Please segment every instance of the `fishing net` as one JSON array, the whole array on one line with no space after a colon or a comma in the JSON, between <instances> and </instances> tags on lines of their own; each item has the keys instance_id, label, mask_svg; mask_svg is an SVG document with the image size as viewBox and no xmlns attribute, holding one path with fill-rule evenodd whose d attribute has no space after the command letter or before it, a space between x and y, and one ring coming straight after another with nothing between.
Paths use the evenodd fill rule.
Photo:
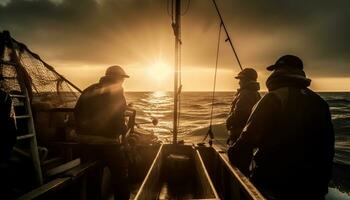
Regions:
<instances>
[{"instance_id":1,"label":"fishing net","mask_svg":"<svg viewBox=\"0 0 350 200\"><path fill-rule=\"evenodd\" d=\"M0 85L2 89L11 94L22 93L20 83L24 83L32 100L32 104L50 103L51 107L57 108L64 107L74 107L75 103L80 95L79 89L57 72L56 72L54 68L45 62L36 54L27 48L27 46L13 39L7 31L0 32Z\"/></svg>"}]
</instances>

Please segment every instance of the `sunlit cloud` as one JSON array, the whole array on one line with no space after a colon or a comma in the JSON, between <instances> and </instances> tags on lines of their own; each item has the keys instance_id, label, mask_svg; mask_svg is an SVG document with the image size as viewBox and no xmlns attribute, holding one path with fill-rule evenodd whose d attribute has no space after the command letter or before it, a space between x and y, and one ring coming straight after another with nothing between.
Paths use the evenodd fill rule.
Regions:
<instances>
[{"instance_id":1,"label":"sunlit cloud","mask_svg":"<svg viewBox=\"0 0 350 200\"><path fill-rule=\"evenodd\" d=\"M166 10L166 0L48 0L0 0L0 27L11 31L13 37L22 42L82 88L98 80L108 66L117 64L121 66L132 76L125 84L127 90L172 90L172 76L174 56L174 35L171 26L171 20ZM333 78L345 79L350 76L350 52L349 41L350 29L348 25L350 2L343 0L310 2L301 0L290 1L268 0L263 2L236 0L223 0L218 3L242 63L246 67L253 67L260 72L262 89L269 73L264 69L283 54L292 53L300 56L304 61L307 74L321 82ZM214 69L219 22L218 18L210 1L191 0L189 9L182 19L182 57L184 90L210 90L212 86L212 73ZM232 51L222 35L219 63L220 76L218 82L218 88L224 90L234 90L237 86L232 83L231 77L238 72L238 67L233 55ZM158 71L158 80L150 77L150 72ZM338 87L323 84L319 90ZM192 76L186 75L186 71L197 70Z\"/></svg>"}]
</instances>

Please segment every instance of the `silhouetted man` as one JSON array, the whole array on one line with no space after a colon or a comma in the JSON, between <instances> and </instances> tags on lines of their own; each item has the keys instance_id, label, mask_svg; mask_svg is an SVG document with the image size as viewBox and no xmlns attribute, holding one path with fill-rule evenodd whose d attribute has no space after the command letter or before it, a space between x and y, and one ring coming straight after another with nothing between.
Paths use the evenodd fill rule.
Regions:
<instances>
[{"instance_id":1,"label":"silhouetted man","mask_svg":"<svg viewBox=\"0 0 350 200\"><path fill-rule=\"evenodd\" d=\"M241 132L244 127L253 107L261 98L259 93L260 87L257 81L258 74L254 69L250 68L246 68L240 72L235 78L239 80L239 85L240 87L235 94L234 97L229 115L226 121L226 126L229 133L229 142L235 142L239 136Z\"/></svg>"},{"instance_id":2,"label":"silhouetted man","mask_svg":"<svg viewBox=\"0 0 350 200\"><path fill-rule=\"evenodd\" d=\"M237 91L232 102L230 111L229 116L226 121L226 126L229 133L229 137L226 144L232 145L238 138L247 121L253 107L260 99L261 97L258 91L259 91L260 87L257 81L258 74L254 69L250 68L244 68L235 78L239 80L239 84L240 88ZM241 162L245 162L242 160L249 157L247 156L241 156ZM245 161L246 165L250 163L249 159ZM248 171L241 171L247 175ZM249 167L247 166L246 169Z\"/></svg>"},{"instance_id":3,"label":"silhouetted man","mask_svg":"<svg viewBox=\"0 0 350 200\"><path fill-rule=\"evenodd\" d=\"M268 79L266 83L269 92L262 98L254 109L240 137L234 145L229 150L231 154L231 160L241 169L241 163L234 161L247 151L253 152L253 169L251 175L251 179L264 195L269 199L323 199L328 190L328 183L331 179L332 163L334 152L334 135L330 112L328 104L318 95L307 88L310 84L311 80L307 78L303 70L303 63L298 57L290 55L285 55L278 59L276 63L266 68L273 72Z\"/></svg>"},{"instance_id":4,"label":"silhouetted man","mask_svg":"<svg viewBox=\"0 0 350 200\"><path fill-rule=\"evenodd\" d=\"M121 67L117 66L111 66L106 71L105 75L100 79L99 83L93 84L83 91L76 105L74 114L75 114L77 133L81 136L79 141L82 143L93 143L98 141L101 145L97 145L95 150L89 152L98 158L106 161L111 171L113 186L115 190L115 199L129 199L127 163L124 152L121 149L119 137L125 135L127 128L125 121L125 111L127 107L122 86L124 79L129 77Z\"/></svg>"},{"instance_id":5,"label":"silhouetted man","mask_svg":"<svg viewBox=\"0 0 350 200\"><path fill-rule=\"evenodd\" d=\"M119 136L125 134L127 128L125 122L124 113L127 107L122 86L124 79L129 77L120 66L111 66L106 71L106 75L101 78L99 82L90 86L83 91L75 107L75 117L77 121L77 129L80 134L101 136L104 137L117 140Z\"/></svg>"}]
</instances>

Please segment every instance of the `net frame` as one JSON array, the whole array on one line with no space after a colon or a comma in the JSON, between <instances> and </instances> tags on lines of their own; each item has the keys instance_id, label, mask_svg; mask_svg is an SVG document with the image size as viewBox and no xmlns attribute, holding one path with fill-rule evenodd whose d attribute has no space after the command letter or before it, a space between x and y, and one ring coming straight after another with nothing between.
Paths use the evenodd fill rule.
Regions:
<instances>
[{"instance_id":1,"label":"net frame","mask_svg":"<svg viewBox=\"0 0 350 200\"><path fill-rule=\"evenodd\" d=\"M15 94L22 93L20 86L20 81L24 82L29 93L32 104L39 103L50 103L54 108L67 107L73 107L78 99L82 91L75 85L56 71L54 67L42 60L39 55L33 52L24 44L12 38L7 30L0 33L0 85L1 89L11 94ZM13 57L16 53L19 59L19 64Z\"/></svg>"}]
</instances>

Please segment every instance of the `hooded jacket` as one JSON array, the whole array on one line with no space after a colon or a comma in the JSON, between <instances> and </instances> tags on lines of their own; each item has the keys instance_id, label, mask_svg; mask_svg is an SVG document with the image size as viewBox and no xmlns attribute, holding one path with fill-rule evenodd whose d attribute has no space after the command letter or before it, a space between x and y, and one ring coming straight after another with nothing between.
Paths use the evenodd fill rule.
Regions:
<instances>
[{"instance_id":1,"label":"hooded jacket","mask_svg":"<svg viewBox=\"0 0 350 200\"><path fill-rule=\"evenodd\" d=\"M226 124L227 130L231 131L230 132L230 139L231 141L235 141L239 136L241 132L244 127L253 107L260 99L261 97L258 91L259 91L260 88L259 83L254 81L255 82L250 82L245 85L239 89L238 90L235 95L233 99L233 101L231 105L231 109L228 117L226 121Z\"/></svg>"},{"instance_id":2,"label":"hooded jacket","mask_svg":"<svg viewBox=\"0 0 350 200\"><path fill-rule=\"evenodd\" d=\"M118 136L126 133L127 129L125 122L124 114L127 106L122 87L111 84L113 81L109 76L105 76L100 79L99 83L91 85L83 91L80 97L77 102L74 113L77 127L76 126L78 134L83 135L89 135L100 136L112 139L117 139Z\"/></svg>"},{"instance_id":3,"label":"hooded jacket","mask_svg":"<svg viewBox=\"0 0 350 200\"><path fill-rule=\"evenodd\" d=\"M274 71L268 79L266 83L269 91L259 102L251 114L243 131L236 143L229 150L229 154L230 160L240 168L246 167L245 163L236 162L242 153L248 152L252 155L254 167L250 175L254 183L267 198L276 199L300 199L300 197L307 199L323 199L328 190L328 183L331 179L332 163L334 152L334 134L329 107L327 103L317 94L307 88L311 81L305 77L305 73L301 70L283 68Z\"/></svg>"}]
</instances>

